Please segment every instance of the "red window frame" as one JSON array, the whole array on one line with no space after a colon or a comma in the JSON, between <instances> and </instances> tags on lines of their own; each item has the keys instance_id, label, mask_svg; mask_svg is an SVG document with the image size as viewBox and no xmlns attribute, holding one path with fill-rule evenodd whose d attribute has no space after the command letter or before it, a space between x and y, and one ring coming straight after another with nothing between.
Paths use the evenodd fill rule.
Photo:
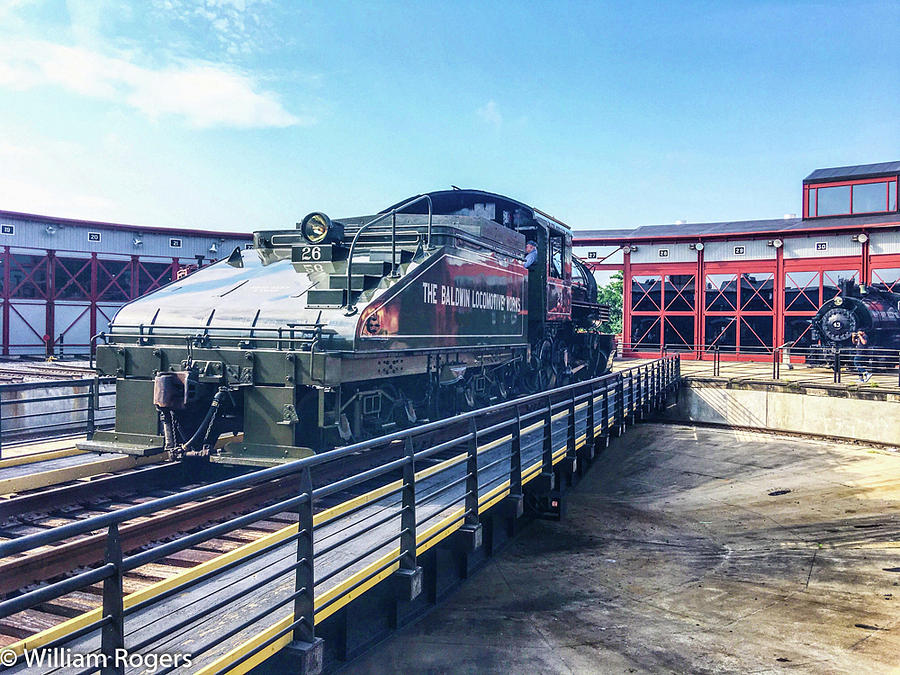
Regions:
<instances>
[{"instance_id":1,"label":"red window frame","mask_svg":"<svg viewBox=\"0 0 900 675\"><path fill-rule=\"evenodd\" d=\"M867 283L872 284L886 283L893 292L900 293L900 280L890 283L886 282L878 273L880 270L893 269L900 269L900 254L882 254L870 256L868 268Z\"/></svg>"},{"instance_id":2,"label":"red window frame","mask_svg":"<svg viewBox=\"0 0 900 675\"><path fill-rule=\"evenodd\" d=\"M752 360L773 350L777 334L775 321L778 289L776 276L777 266L775 260L748 260L735 263L730 261L714 262L705 262L701 300L702 304L701 338L702 344L707 345L706 327L707 317L733 317L735 324L735 337L734 352L720 352L723 358L743 360ZM737 286L734 310L707 310L706 293L706 278L711 275L733 275ZM754 290L749 299L743 298L745 290L741 281L744 274L767 275L772 284L772 301L769 310L753 310L744 308L749 301L760 293ZM741 329L744 322L760 343L764 342L744 317L771 317L771 344L762 346L752 345L757 351L741 354Z\"/></svg>"},{"instance_id":3,"label":"red window frame","mask_svg":"<svg viewBox=\"0 0 900 675\"><path fill-rule=\"evenodd\" d=\"M627 299L628 313L630 317L654 317L658 319L645 334L658 325L660 336L655 351L650 344L644 344L639 347L631 341L631 321L629 321L629 334L623 337L630 353L636 356L650 356L660 353L665 343L665 331L669 317L690 317L693 323L693 340L687 343L692 346L698 342L697 333L698 300L697 291L697 266L693 263L677 263L664 266L654 265L645 268L641 265L631 266L627 289ZM635 301L632 291L634 277L658 277L660 285L660 304L656 310L640 310L632 311ZM668 308L677 296L688 299L684 292L690 282L680 285L675 282L671 282L676 288L676 295L667 300L666 283L668 278L674 276L689 276L694 278L693 296L689 300L693 310L673 310ZM691 352L691 348L678 349L679 352ZM680 335L674 325L669 323L672 329Z\"/></svg>"},{"instance_id":4,"label":"red window frame","mask_svg":"<svg viewBox=\"0 0 900 675\"><path fill-rule=\"evenodd\" d=\"M804 185L803 192L803 218L816 218L893 212L897 210L898 202L898 176L879 178L817 183ZM892 184L895 200L895 209L890 209L891 186L886 187L885 194L885 209L877 211L853 211L853 186L857 185L878 184L880 183ZM818 188L851 186L850 196L849 211L845 213L818 216ZM809 190L816 190L815 197L815 213L809 213Z\"/></svg>"}]
</instances>

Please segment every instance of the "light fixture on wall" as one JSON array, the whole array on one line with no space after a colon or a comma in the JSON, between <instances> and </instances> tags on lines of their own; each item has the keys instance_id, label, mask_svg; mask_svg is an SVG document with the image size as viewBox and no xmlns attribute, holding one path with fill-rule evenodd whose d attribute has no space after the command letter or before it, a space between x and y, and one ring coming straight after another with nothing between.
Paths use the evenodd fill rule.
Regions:
<instances>
[{"instance_id":1,"label":"light fixture on wall","mask_svg":"<svg viewBox=\"0 0 900 675\"><path fill-rule=\"evenodd\" d=\"M855 242L861 243L865 243L869 239L868 235L864 233L859 233L861 234L853 235L852 240Z\"/></svg>"},{"instance_id":2,"label":"light fixture on wall","mask_svg":"<svg viewBox=\"0 0 900 675\"><path fill-rule=\"evenodd\" d=\"M705 246L702 242L696 242L698 243L694 243L690 244L689 248L692 250L701 251L703 250Z\"/></svg>"},{"instance_id":3,"label":"light fixture on wall","mask_svg":"<svg viewBox=\"0 0 900 675\"><path fill-rule=\"evenodd\" d=\"M783 246L783 241L780 239L776 239L772 240L768 240L767 245L775 248L779 248Z\"/></svg>"},{"instance_id":4,"label":"light fixture on wall","mask_svg":"<svg viewBox=\"0 0 900 675\"><path fill-rule=\"evenodd\" d=\"M218 253L218 246L216 242L213 242L209 248L208 250L210 254L215 255Z\"/></svg>"},{"instance_id":5,"label":"light fixture on wall","mask_svg":"<svg viewBox=\"0 0 900 675\"><path fill-rule=\"evenodd\" d=\"M137 235L133 237L133 244L135 247L139 247L143 245L142 237L139 235Z\"/></svg>"},{"instance_id":6,"label":"light fixture on wall","mask_svg":"<svg viewBox=\"0 0 900 675\"><path fill-rule=\"evenodd\" d=\"M55 235L58 230L58 228L51 224L46 226L45 230L48 235Z\"/></svg>"},{"instance_id":7,"label":"light fixture on wall","mask_svg":"<svg viewBox=\"0 0 900 675\"><path fill-rule=\"evenodd\" d=\"M626 245L624 248L624 252L629 253L637 252L639 248L635 245Z\"/></svg>"}]
</instances>

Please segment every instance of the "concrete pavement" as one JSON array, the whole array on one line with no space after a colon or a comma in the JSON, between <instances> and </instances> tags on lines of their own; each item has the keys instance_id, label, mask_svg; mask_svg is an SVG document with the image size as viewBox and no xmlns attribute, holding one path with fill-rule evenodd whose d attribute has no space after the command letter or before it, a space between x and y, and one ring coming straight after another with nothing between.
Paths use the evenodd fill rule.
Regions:
<instances>
[{"instance_id":1,"label":"concrete pavement","mask_svg":"<svg viewBox=\"0 0 900 675\"><path fill-rule=\"evenodd\" d=\"M353 673L530 673L759 672L872 673L900 672L900 454L861 446L734 431L643 423L612 443L570 497L568 518L563 522L535 522L425 619L402 630L346 669Z\"/></svg>"}]
</instances>

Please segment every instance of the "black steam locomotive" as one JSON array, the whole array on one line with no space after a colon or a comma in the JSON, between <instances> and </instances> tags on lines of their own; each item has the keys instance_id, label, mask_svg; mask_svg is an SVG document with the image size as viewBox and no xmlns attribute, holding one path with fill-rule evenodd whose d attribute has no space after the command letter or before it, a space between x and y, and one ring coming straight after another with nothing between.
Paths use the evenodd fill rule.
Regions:
<instances>
[{"instance_id":1,"label":"black steam locomotive","mask_svg":"<svg viewBox=\"0 0 900 675\"><path fill-rule=\"evenodd\" d=\"M868 336L869 355L881 365L895 366L897 362L897 352L900 348L900 294L891 292L885 286L871 285L859 285L851 279L840 281L841 293L823 304L811 321L811 331L812 343L818 347L822 358L827 358L827 354L840 349L846 350L854 347L851 336L862 329Z\"/></svg>"},{"instance_id":2,"label":"black steam locomotive","mask_svg":"<svg viewBox=\"0 0 900 675\"><path fill-rule=\"evenodd\" d=\"M614 339L597 328L609 311L597 303L597 287L591 272L572 255L572 233L566 225L538 210L500 195L474 190L448 190L419 195L373 216L333 220L321 213L310 213L294 230L255 232L253 249L234 251L227 259L122 307L96 353L99 372L117 376L116 431L97 433L83 448L144 454L168 451L176 456L199 455L224 463L273 464L431 419L609 372L614 352ZM536 244L536 259L526 267L526 243Z\"/></svg>"}]
</instances>

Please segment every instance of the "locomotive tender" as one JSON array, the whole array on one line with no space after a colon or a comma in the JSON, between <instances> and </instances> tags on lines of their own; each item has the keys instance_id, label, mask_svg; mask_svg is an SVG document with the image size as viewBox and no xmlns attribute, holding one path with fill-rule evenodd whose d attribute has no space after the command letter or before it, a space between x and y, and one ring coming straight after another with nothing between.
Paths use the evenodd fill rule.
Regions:
<instances>
[{"instance_id":1,"label":"locomotive tender","mask_svg":"<svg viewBox=\"0 0 900 675\"><path fill-rule=\"evenodd\" d=\"M236 249L228 258L121 307L96 351L98 372L116 377L115 431L98 431L81 448L146 455L169 450L175 457L197 455L222 463L270 465L509 398L609 372L615 349L614 339L596 328L609 311L597 303L597 287L591 272L572 255L572 232L562 222L514 200L482 191L452 189L419 195L373 216L332 220L323 213L310 213L293 231L256 231L252 249ZM538 259L527 270L524 266L526 241L537 243Z\"/></svg>"}]
</instances>

